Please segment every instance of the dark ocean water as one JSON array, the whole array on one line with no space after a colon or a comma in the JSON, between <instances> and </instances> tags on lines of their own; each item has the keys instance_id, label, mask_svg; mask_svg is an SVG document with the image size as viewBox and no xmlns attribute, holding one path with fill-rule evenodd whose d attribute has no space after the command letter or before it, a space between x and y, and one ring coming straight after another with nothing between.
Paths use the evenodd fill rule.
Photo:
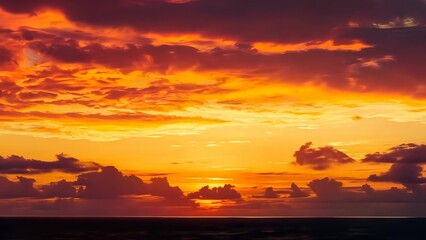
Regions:
<instances>
[{"instance_id":1,"label":"dark ocean water","mask_svg":"<svg viewBox=\"0 0 426 240\"><path fill-rule=\"evenodd\" d=\"M398 219L392 218L0 218L0 239L4 240L15 239L150 239L301 239L305 240L318 239L358 239L362 240L375 239L399 239L403 240L416 239L422 240L426 238L426 219L418 218L402 218Z\"/></svg>"}]
</instances>

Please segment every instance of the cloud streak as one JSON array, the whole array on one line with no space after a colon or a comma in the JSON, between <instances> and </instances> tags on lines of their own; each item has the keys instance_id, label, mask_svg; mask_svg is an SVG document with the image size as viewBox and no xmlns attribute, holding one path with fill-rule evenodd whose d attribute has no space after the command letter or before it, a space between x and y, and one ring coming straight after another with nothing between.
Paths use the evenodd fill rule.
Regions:
<instances>
[{"instance_id":1,"label":"cloud streak","mask_svg":"<svg viewBox=\"0 0 426 240\"><path fill-rule=\"evenodd\" d=\"M30 159L15 155L10 156L5 158L0 156L0 173L7 174L35 174L46 173L54 171L69 173L78 173L92 171L97 170L102 166L94 162L82 162L75 158L68 156L64 153L56 155L57 161L46 161Z\"/></svg>"},{"instance_id":2,"label":"cloud streak","mask_svg":"<svg viewBox=\"0 0 426 240\"><path fill-rule=\"evenodd\" d=\"M192 199L239 199L242 197L240 193L236 190L235 190L233 185L229 184L225 184L222 188L222 186L210 188L211 187L207 186L202 187L199 191L188 194L188 197Z\"/></svg>"}]
</instances>

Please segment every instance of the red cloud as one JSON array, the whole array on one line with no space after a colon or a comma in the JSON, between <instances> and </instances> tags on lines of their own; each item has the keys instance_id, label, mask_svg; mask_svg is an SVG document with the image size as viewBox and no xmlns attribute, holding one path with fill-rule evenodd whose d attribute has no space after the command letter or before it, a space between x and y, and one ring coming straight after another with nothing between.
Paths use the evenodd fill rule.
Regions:
<instances>
[{"instance_id":1,"label":"red cloud","mask_svg":"<svg viewBox=\"0 0 426 240\"><path fill-rule=\"evenodd\" d=\"M5 48L0 46L0 66L4 65L5 64L10 63L12 60L12 52L9 50Z\"/></svg>"}]
</instances>

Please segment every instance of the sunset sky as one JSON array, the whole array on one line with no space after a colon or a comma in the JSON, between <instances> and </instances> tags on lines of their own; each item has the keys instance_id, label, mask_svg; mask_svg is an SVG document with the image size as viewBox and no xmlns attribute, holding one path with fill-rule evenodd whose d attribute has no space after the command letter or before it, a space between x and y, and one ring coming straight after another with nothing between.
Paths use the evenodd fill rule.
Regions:
<instances>
[{"instance_id":1,"label":"sunset sky","mask_svg":"<svg viewBox=\"0 0 426 240\"><path fill-rule=\"evenodd\" d=\"M0 190L0 215L97 216L182 216L250 215L317 216L353 215L426 216L426 174L423 168L426 160L426 0L102 0L0 0Z\"/></svg>"}]
</instances>

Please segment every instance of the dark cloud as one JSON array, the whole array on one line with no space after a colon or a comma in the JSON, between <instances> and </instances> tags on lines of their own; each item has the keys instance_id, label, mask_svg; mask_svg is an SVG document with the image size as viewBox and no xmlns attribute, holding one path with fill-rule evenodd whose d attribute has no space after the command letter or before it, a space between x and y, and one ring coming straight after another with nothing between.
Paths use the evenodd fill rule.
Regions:
<instances>
[{"instance_id":1,"label":"dark cloud","mask_svg":"<svg viewBox=\"0 0 426 240\"><path fill-rule=\"evenodd\" d=\"M218 81L217 83L209 84L174 83L172 83L165 79L151 82L149 87L143 88L124 87L118 86L105 87L91 92L95 94L101 96L106 100L114 100L125 99L136 102L141 100L141 96L152 101L161 101L165 103L161 105L167 105L165 104L176 106L175 108L179 108L179 105L191 104L191 106L201 104L201 103L195 100L191 100L190 98L200 94L217 94L226 93L234 91L233 89L227 89L220 86L226 81Z\"/></svg>"},{"instance_id":2,"label":"dark cloud","mask_svg":"<svg viewBox=\"0 0 426 240\"><path fill-rule=\"evenodd\" d=\"M422 87L425 70L413 62L426 62L426 50L423 43L426 39L426 27L418 26L399 29L381 29L373 27L351 28L334 37L337 44L347 44L353 39L360 39L373 47L359 51L341 51L319 50L299 51L271 54L263 54L255 49L248 51L237 46L225 49L217 48L202 51L191 46L181 45L154 45L149 42L131 43L126 43L116 46L107 46L100 40L84 45L79 44L80 40L89 38L84 34L71 34L51 29L38 30L34 29L21 29L22 34L32 36L24 38L28 47L40 53L49 59L66 63L99 64L109 67L118 68L127 71L135 68L164 73L187 70L198 71L233 71L242 75L246 74L299 84L309 82L345 90L361 92L396 92L418 97L425 97L426 93ZM116 99L127 93L138 93L133 89L114 89L105 98L110 99ZM64 82L60 80L55 88L52 77L45 79L53 82L50 90L60 89ZM86 88L81 85L70 84L69 88ZM48 87L39 89L36 84L36 89L48 91ZM180 88L180 91L190 91L191 89ZM405 78L404 85L400 80Z\"/></svg>"},{"instance_id":3,"label":"dark cloud","mask_svg":"<svg viewBox=\"0 0 426 240\"><path fill-rule=\"evenodd\" d=\"M291 189L289 190L274 190L274 188L270 187L265 188L264 193L261 195L256 195L252 197L259 198L278 198L281 196L279 195L284 195L284 194L289 196L289 198L299 198L308 197L309 195L308 193L302 190L294 183L291 184Z\"/></svg>"},{"instance_id":4,"label":"dark cloud","mask_svg":"<svg viewBox=\"0 0 426 240\"><path fill-rule=\"evenodd\" d=\"M28 119L32 120L37 119L61 119L65 118L70 119L75 119L77 123L86 120L101 120L107 122L113 123L114 120L134 120L135 124L148 123L157 124L162 123L187 122L196 121L199 123L222 123L226 121L218 119L211 119L199 117L190 117L171 115L161 115L147 114L142 112L130 113L121 113L111 114L107 115L98 113L92 114L76 113L72 112L68 113L61 113L43 112L33 111L29 112L11 111L4 111L0 109L0 120L11 120L16 117L20 117L22 119ZM113 124L117 124L116 122Z\"/></svg>"},{"instance_id":5,"label":"dark cloud","mask_svg":"<svg viewBox=\"0 0 426 240\"><path fill-rule=\"evenodd\" d=\"M234 210L239 210L237 209L246 210L262 210L262 215L269 215L263 211L270 209L277 210L289 209L292 207L284 202L273 200L275 201L269 200L250 200L248 201L242 201L238 203L236 203L232 205L225 205L221 206L221 209ZM240 216L244 215L247 215L247 213L242 213L238 214L235 214Z\"/></svg>"},{"instance_id":6,"label":"dark cloud","mask_svg":"<svg viewBox=\"0 0 426 240\"><path fill-rule=\"evenodd\" d=\"M309 195L309 194L303 191L294 183L291 184L291 189L292 191L289 196L291 198L299 198L308 197Z\"/></svg>"},{"instance_id":7,"label":"dark cloud","mask_svg":"<svg viewBox=\"0 0 426 240\"><path fill-rule=\"evenodd\" d=\"M33 42L29 45L38 52L62 62L96 63L111 67L126 69L137 67L145 70L166 73L172 71L181 71L190 69L194 71L239 71L251 74L253 76L261 76L280 81L289 81L299 84L309 82L313 82L340 89L360 92L383 91L398 92L419 97L426 96L421 86L423 82L422 77L426 74L425 70L412 62L421 62L426 61L426 55L423 43L426 39L425 29L408 32L409 37L395 41L392 45L384 46L385 42L371 43L376 47L357 52L318 50L288 52L283 54L266 55L259 53L242 51L238 49L216 49L202 52L193 47L180 45L168 45L154 46L149 44L145 45L135 45L129 44L123 47L107 47L100 44L92 44L82 47L72 41L59 44L47 44L43 42ZM399 32L392 33L388 36L382 38L389 39L398 38ZM407 79L407 84L401 84L400 79ZM303 61L303 66L299 63Z\"/></svg>"},{"instance_id":8,"label":"dark cloud","mask_svg":"<svg viewBox=\"0 0 426 240\"><path fill-rule=\"evenodd\" d=\"M368 44L374 45L374 47L365 49L359 53L358 60L348 67L348 77L351 78L352 84L366 91L377 90L382 91L405 92L410 95L424 98L426 95L425 90L421 88L422 84L422 76L426 75L426 70L418 65L418 63L426 61L426 47L423 43L426 39L426 26L418 26L416 27L392 28L386 29L368 28L350 29L348 39L355 37ZM401 84L401 79L404 79L405 84ZM382 80L386 78L386 83ZM345 36L340 37L345 38Z\"/></svg>"},{"instance_id":9,"label":"dark cloud","mask_svg":"<svg viewBox=\"0 0 426 240\"><path fill-rule=\"evenodd\" d=\"M299 165L306 165L316 170L324 170L329 168L334 165L350 163L354 162L354 159L353 159L344 153L338 150L331 146L328 146L316 148L311 147L312 143L308 142L301 146L299 150L296 151L293 155L296 159L295 163Z\"/></svg>"},{"instance_id":10,"label":"dark cloud","mask_svg":"<svg viewBox=\"0 0 426 240\"><path fill-rule=\"evenodd\" d=\"M202 187L199 191L188 194L188 198L195 199L239 199L241 198L241 194L237 191L235 190L233 185L229 184L226 184L222 187L215 187L211 188L207 186Z\"/></svg>"},{"instance_id":11,"label":"dark cloud","mask_svg":"<svg viewBox=\"0 0 426 240\"><path fill-rule=\"evenodd\" d=\"M385 190L375 190L370 185L366 184L357 189L351 188L344 188L342 183L333 179L326 178L322 179L316 179L307 184L316 195L316 200L323 202L367 203L374 202L414 202L422 202L426 200L423 189L418 189L417 193L411 189L407 188L400 189L395 187Z\"/></svg>"},{"instance_id":12,"label":"dark cloud","mask_svg":"<svg viewBox=\"0 0 426 240\"><path fill-rule=\"evenodd\" d=\"M75 158L62 154L56 155L57 160L49 162L49 161L36 160L32 159L27 159L23 157L14 155L5 158L0 156L0 173L19 174L34 174L50 172L54 171L58 171L70 173L78 173L96 170L100 168L99 164L92 162L82 162Z\"/></svg>"},{"instance_id":13,"label":"dark cloud","mask_svg":"<svg viewBox=\"0 0 426 240\"><path fill-rule=\"evenodd\" d=\"M75 186L74 188L74 183L70 182L67 182L66 180L62 180L57 182L52 182L48 185L45 185L41 187L42 196L46 198L50 198L55 197L62 198L77 197L77 192Z\"/></svg>"},{"instance_id":14,"label":"dark cloud","mask_svg":"<svg viewBox=\"0 0 426 240\"><path fill-rule=\"evenodd\" d=\"M49 28L34 28L26 26L21 26L18 30L9 32L9 36L16 38L18 40L23 40L31 42L37 40L43 41L47 41L51 42L53 40L54 43L64 43L68 40L73 40L77 39L81 41L94 42L104 42L115 39L107 36L101 36L85 31L69 29ZM139 43L149 43L149 40L144 38L136 38Z\"/></svg>"},{"instance_id":15,"label":"dark cloud","mask_svg":"<svg viewBox=\"0 0 426 240\"><path fill-rule=\"evenodd\" d=\"M15 182L8 179L6 177L0 176L0 198L10 198L31 197L35 197L38 195L38 191L33 187L35 180L33 179L22 177L18 177L18 181Z\"/></svg>"},{"instance_id":16,"label":"dark cloud","mask_svg":"<svg viewBox=\"0 0 426 240\"><path fill-rule=\"evenodd\" d=\"M108 0L102 4L79 0L75 1L67 1L39 0L11 1L3 0L0 4L7 12L33 13L39 9L54 8L63 11L68 18L74 21L91 25L109 27L132 27L141 32L182 34L187 33L198 33L210 37L238 40L234 48L224 49L216 48L209 51L201 51L191 46L179 45L154 45L147 39L125 41L121 46L104 46L105 38L80 31L70 31L54 29L36 29L23 27L16 31L5 29L2 32L11 38L25 41L25 45L57 61L68 63L101 64L110 67L126 69L134 68L165 73L178 70L207 71L239 71L280 81L296 83L315 83L345 90L361 92L391 92L400 93L420 98L426 97L423 85L426 70L417 63L426 61L426 29L424 25L426 20L426 3L421 0L402 1L398 0L383 1L377 0L345 1L331 0L324 5L312 0L295 1L291 0L249 0L199 0L178 4L165 1L144 1ZM305 43L312 46L323 40L334 40L335 44L348 44L356 39L373 47L359 51L340 51L318 50L288 52L284 54L262 54L253 49L252 42L261 41L281 43ZM111 99L121 96L122 91L110 93ZM80 40L90 42L84 45L79 44ZM348 27L350 21L358 27Z\"/></svg>"},{"instance_id":17,"label":"dark cloud","mask_svg":"<svg viewBox=\"0 0 426 240\"><path fill-rule=\"evenodd\" d=\"M271 208L273 206L269 203L271 202L261 201L248 201L240 203L233 205L229 205L221 206L222 209L259 209L263 209L263 210Z\"/></svg>"},{"instance_id":18,"label":"dark cloud","mask_svg":"<svg viewBox=\"0 0 426 240\"><path fill-rule=\"evenodd\" d=\"M155 178L151 178L151 182L150 184L146 184L146 192L154 196L159 196L164 197L168 199L173 199L180 198L184 195L183 194L182 190L178 187L174 187L170 186L170 185L167 178L165 177L153 177Z\"/></svg>"},{"instance_id":19,"label":"dark cloud","mask_svg":"<svg viewBox=\"0 0 426 240\"><path fill-rule=\"evenodd\" d=\"M18 177L18 181L14 182L4 177L0 177L0 198L15 198L30 197L34 200L39 199L49 199L53 198L62 199L74 199L84 200L84 199L100 201L105 201L109 199L131 199L133 194L137 197L151 196L160 197L159 199L150 197L152 201L146 200L142 204L150 204L157 207L174 206L189 206L193 207L197 206L193 201L187 198L179 187L171 187L166 177L151 178L150 182L145 183L141 179L134 175L125 175L114 167L109 166L107 167L102 167L100 171L84 173L77 176L77 180L73 182L62 180L43 185L37 188L34 187L35 180L23 177ZM40 202L41 205L47 207L51 206L55 208L59 205L48 202Z\"/></svg>"},{"instance_id":20,"label":"dark cloud","mask_svg":"<svg viewBox=\"0 0 426 240\"><path fill-rule=\"evenodd\" d=\"M337 181L333 179L325 178L321 179L316 179L310 182L308 185L313 192L315 193L318 198L323 198L327 199L329 198L333 198L339 195L339 194L342 190L342 186L343 186L342 182Z\"/></svg>"},{"instance_id":21,"label":"dark cloud","mask_svg":"<svg viewBox=\"0 0 426 240\"><path fill-rule=\"evenodd\" d=\"M426 163L426 145L423 144L419 145L412 143L404 144L390 148L387 152L383 153L378 152L371 154L367 154L362 161L365 162L390 163L398 163L417 164L421 164Z\"/></svg>"},{"instance_id":22,"label":"dark cloud","mask_svg":"<svg viewBox=\"0 0 426 240\"><path fill-rule=\"evenodd\" d=\"M140 67L145 66L145 70L165 72L171 69L185 70L193 67L204 57L198 53L198 49L189 46L177 45L170 46L168 45L154 46L149 44L143 45L138 45L128 44L123 47L106 47L97 43L90 44L86 46L80 46L75 40L68 40L62 43L52 43L48 44L44 41L34 41L29 44L30 48L64 63L95 63L104 65L109 67L122 68L126 68L136 66Z\"/></svg>"},{"instance_id":23,"label":"dark cloud","mask_svg":"<svg viewBox=\"0 0 426 240\"><path fill-rule=\"evenodd\" d=\"M15 103L19 101L17 97L17 93L22 90L22 87L17 84L13 81L5 77L0 77L0 99L4 100L7 103Z\"/></svg>"},{"instance_id":24,"label":"dark cloud","mask_svg":"<svg viewBox=\"0 0 426 240\"><path fill-rule=\"evenodd\" d=\"M74 205L75 207L75 202L73 198L57 198L52 201L50 200L41 200L37 201L32 204L31 205L31 210L36 210L45 212L46 211L58 211L62 212L65 210L71 210L72 212Z\"/></svg>"},{"instance_id":25,"label":"dark cloud","mask_svg":"<svg viewBox=\"0 0 426 240\"><path fill-rule=\"evenodd\" d=\"M18 181L12 181L5 177L0 176L0 198L4 199L7 198L20 198L24 197L45 199L43 198L72 198L77 197L77 193L75 188L74 183L63 180L56 182L52 182L47 185L43 185L38 188L34 187L35 180L30 178L21 177L17 177Z\"/></svg>"},{"instance_id":26,"label":"dark cloud","mask_svg":"<svg viewBox=\"0 0 426 240\"><path fill-rule=\"evenodd\" d=\"M394 163L387 172L383 173L379 175L374 174L369 176L368 179L369 181L392 182L404 184L404 185L409 184L415 184L426 183L426 178L424 178L422 174L423 170L421 166L415 164L399 163Z\"/></svg>"},{"instance_id":27,"label":"dark cloud","mask_svg":"<svg viewBox=\"0 0 426 240\"><path fill-rule=\"evenodd\" d=\"M31 99L49 98L56 98L58 94L44 91L35 91L33 92L20 92L19 94L19 98L22 99L26 99L33 100Z\"/></svg>"},{"instance_id":28,"label":"dark cloud","mask_svg":"<svg viewBox=\"0 0 426 240\"><path fill-rule=\"evenodd\" d=\"M116 198L127 195L149 195L163 197L163 199L171 204L182 205L193 205L193 202L185 198L182 191L179 187L171 187L166 177L161 178L151 178L151 183L146 183L141 179L134 175L125 175L114 167L112 165L107 167L103 167L100 172L92 172L79 175L75 184L81 186L77 193L80 198L99 199L105 199Z\"/></svg>"},{"instance_id":29,"label":"dark cloud","mask_svg":"<svg viewBox=\"0 0 426 240\"><path fill-rule=\"evenodd\" d=\"M269 188L266 188L263 194L264 195L262 195L259 197L266 198L277 198L279 197L279 193L275 191L274 190L272 187L267 187Z\"/></svg>"},{"instance_id":30,"label":"dark cloud","mask_svg":"<svg viewBox=\"0 0 426 240\"><path fill-rule=\"evenodd\" d=\"M420 198L413 194L407 189L399 189L395 187L385 190L374 190L370 185L366 184L361 187L361 191L365 192L367 200L369 201L378 202L407 202L414 201L417 199L421 200L426 198Z\"/></svg>"},{"instance_id":31,"label":"dark cloud","mask_svg":"<svg viewBox=\"0 0 426 240\"><path fill-rule=\"evenodd\" d=\"M426 5L420 0L402 1L394 0L388 1L366 0L348 1L330 0L325 4L312 0L265 0L200 0L177 4L169 1L147 1L107 0L102 3L80 0L71 1L57 0L26 0L17 2L12 0L2 0L0 4L4 10L17 13L33 13L39 9L47 7L59 9L72 21L98 26L111 27L129 27L146 32L169 33L199 33L203 35L236 39L242 42L251 41L293 42L322 40L330 38L340 29L347 28L349 22L370 26L374 23L387 23L395 19L414 18L422 24L425 20ZM315 29L311 25L315 23Z\"/></svg>"},{"instance_id":32,"label":"dark cloud","mask_svg":"<svg viewBox=\"0 0 426 240\"><path fill-rule=\"evenodd\" d=\"M12 60L12 52L5 48L1 46L0 47L0 66L4 64L10 63Z\"/></svg>"},{"instance_id":33,"label":"dark cloud","mask_svg":"<svg viewBox=\"0 0 426 240\"><path fill-rule=\"evenodd\" d=\"M144 194L146 190L144 182L139 178L133 175L129 176L125 176L114 167L110 166L106 167L103 167L100 172L92 172L79 175L75 184L85 186L79 190L79 196L83 198L114 198L123 195L140 194Z\"/></svg>"},{"instance_id":34,"label":"dark cloud","mask_svg":"<svg viewBox=\"0 0 426 240\"><path fill-rule=\"evenodd\" d=\"M426 145L423 144L419 145L412 143L404 144L390 148L387 152L383 153L376 152L372 154L367 154L363 160L363 162L388 163L392 163L390 169L386 172L379 175L375 174L369 176L368 181L374 181L391 182L400 183L407 186L415 184L419 184L426 183L426 178L422 176L423 168L421 165L426 163Z\"/></svg>"},{"instance_id":35,"label":"dark cloud","mask_svg":"<svg viewBox=\"0 0 426 240\"><path fill-rule=\"evenodd\" d=\"M44 78L42 77L44 76L37 76L34 78L38 78L38 82L34 84L29 83L26 87L26 88L31 91L38 91L36 90L44 91L48 91L60 93L76 92L82 90L86 88L86 84L79 84L77 87L75 83L68 80L64 80L56 77L54 73L50 72L48 77Z\"/></svg>"},{"instance_id":36,"label":"dark cloud","mask_svg":"<svg viewBox=\"0 0 426 240\"><path fill-rule=\"evenodd\" d=\"M123 47L107 47L98 43L81 46L73 39L59 43L44 41L33 41L29 45L32 49L61 62L84 63L88 64L93 63L126 69L133 67L142 68L147 71L165 72L182 70L213 71L235 70L248 71L252 74L276 78L281 75L297 83L301 83L314 80L327 82L330 86L341 87L348 87L346 68L357 61L358 56L345 52L333 52L322 50L313 51L293 52L282 54L266 55L254 52L248 52L237 49L224 49L216 48L209 51L200 51L194 47L179 45L164 45L156 46L148 44L142 45L129 44ZM304 61L304 65L300 66L300 61ZM311 71L303 71L307 67Z\"/></svg>"}]
</instances>

